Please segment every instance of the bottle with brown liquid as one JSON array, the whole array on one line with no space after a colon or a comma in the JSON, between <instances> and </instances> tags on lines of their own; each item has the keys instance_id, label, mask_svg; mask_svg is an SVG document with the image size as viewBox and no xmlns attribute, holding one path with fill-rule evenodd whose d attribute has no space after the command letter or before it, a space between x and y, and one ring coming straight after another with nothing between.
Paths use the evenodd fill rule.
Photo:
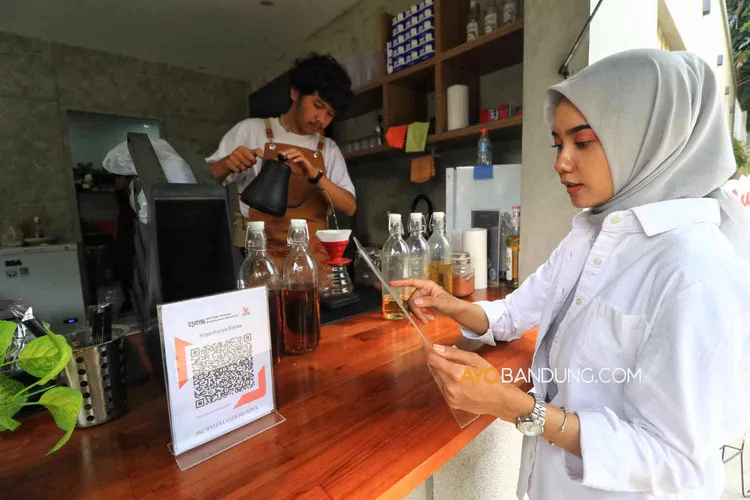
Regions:
<instances>
[{"instance_id":1,"label":"bottle with brown liquid","mask_svg":"<svg viewBox=\"0 0 750 500\"><path fill-rule=\"evenodd\" d=\"M433 232L428 241L429 254L430 260L428 275L429 279L439 285L447 292L452 294L453 269L451 244L446 234L446 224L444 212L433 212L432 224Z\"/></svg>"},{"instance_id":2,"label":"bottle with brown liquid","mask_svg":"<svg viewBox=\"0 0 750 500\"><path fill-rule=\"evenodd\" d=\"M280 356L283 349L283 322L281 306L281 273L272 259L266 253L266 238L263 221L249 221L246 236L246 246L247 256L240 266L237 282L237 289L253 288L263 286L267 286L271 340L272 356L275 363L280 362Z\"/></svg>"},{"instance_id":3,"label":"bottle with brown liquid","mask_svg":"<svg viewBox=\"0 0 750 500\"><path fill-rule=\"evenodd\" d=\"M292 219L288 235L287 244L291 249L284 262L282 270L283 280L283 291L282 296L284 331L284 347L286 352L290 354L303 354L317 349L320 339L320 320L318 278L319 273L317 265L313 257L308 250L309 238L307 223L304 219Z\"/></svg>"},{"instance_id":4,"label":"bottle with brown liquid","mask_svg":"<svg viewBox=\"0 0 750 500\"><path fill-rule=\"evenodd\" d=\"M506 241L506 281L509 287L516 288L519 286L519 264L520 242L520 206L513 206L513 215L511 221L511 231Z\"/></svg>"}]
</instances>

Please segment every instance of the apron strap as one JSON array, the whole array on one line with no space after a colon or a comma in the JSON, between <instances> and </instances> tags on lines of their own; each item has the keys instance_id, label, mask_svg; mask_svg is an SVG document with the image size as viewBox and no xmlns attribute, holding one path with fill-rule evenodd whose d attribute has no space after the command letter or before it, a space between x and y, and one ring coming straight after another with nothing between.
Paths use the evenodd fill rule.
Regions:
<instances>
[{"instance_id":1,"label":"apron strap","mask_svg":"<svg viewBox=\"0 0 750 500\"><path fill-rule=\"evenodd\" d=\"M274 141L274 136L270 120L269 118L264 118L264 123L266 135L267 138L269 143L269 149L274 150L276 147Z\"/></svg>"}]
</instances>

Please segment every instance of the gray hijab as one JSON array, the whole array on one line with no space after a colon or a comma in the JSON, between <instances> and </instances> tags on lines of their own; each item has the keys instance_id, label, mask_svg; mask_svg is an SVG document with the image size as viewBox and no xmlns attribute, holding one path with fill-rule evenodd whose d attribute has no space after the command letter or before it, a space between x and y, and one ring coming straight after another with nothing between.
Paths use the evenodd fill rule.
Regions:
<instances>
[{"instance_id":1,"label":"gray hijab","mask_svg":"<svg viewBox=\"0 0 750 500\"><path fill-rule=\"evenodd\" d=\"M681 198L711 197L718 201L721 211L721 231L732 243L740 256L750 261L750 222L739 200L724 192L721 187L736 169L727 120L723 111L723 93L711 68L699 57L686 52L672 52L650 49L638 49L619 53L598 61L565 81L549 88L545 110L548 123L552 128L555 108L563 96L580 110L600 140L609 163L615 194L609 201L588 211L588 216L598 227L609 213L655 202Z\"/></svg>"}]
</instances>

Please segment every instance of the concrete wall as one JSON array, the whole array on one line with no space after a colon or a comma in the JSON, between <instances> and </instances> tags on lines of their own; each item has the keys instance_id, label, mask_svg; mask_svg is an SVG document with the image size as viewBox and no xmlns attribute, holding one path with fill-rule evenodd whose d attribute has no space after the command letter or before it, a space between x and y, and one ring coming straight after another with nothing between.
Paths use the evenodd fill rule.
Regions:
<instances>
[{"instance_id":1,"label":"concrete wall","mask_svg":"<svg viewBox=\"0 0 750 500\"><path fill-rule=\"evenodd\" d=\"M590 6L588 0L571 0L564 2L526 2L524 38L523 90L524 111L522 158L521 237L520 276L523 280L545 261L570 229L571 219L577 211L572 205L554 170L555 153L552 147L551 132L543 117L543 106L546 88L562 80L556 72L567 56L589 15ZM571 74L588 65L589 43L587 35L582 42L571 64Z\"/></svg>"},{"instance_id":2,"label":"concrete wall","mask_svg":"<svg viewBox=\"0 0 750 500\"><path fill-rule=\"evenodd\" d=\"M0 172L2 179L0 186L0 229L18 224L23 217L31 218L37 215L43 220L46 234L67 242L75 241L78 231L66 113L72 110L154 119L160 122L163 137L174 144L186 145L207 155L213 151L224 133L235 123L247 115L247 82L231 80L135 59L38 40L0 32Z\"/></svg>"}]
</instances>

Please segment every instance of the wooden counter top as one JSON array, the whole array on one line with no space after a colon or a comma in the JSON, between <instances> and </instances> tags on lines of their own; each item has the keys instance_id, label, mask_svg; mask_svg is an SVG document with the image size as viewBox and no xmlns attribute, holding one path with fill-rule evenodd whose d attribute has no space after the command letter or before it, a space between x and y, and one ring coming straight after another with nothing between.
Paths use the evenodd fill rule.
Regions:
<instances>
[{"instance_id":1,"label":"wooden counter top","mask_svg":"<svg viewBox=\"0 0 750 500\"><path fill-rule=\"evenodd\" d=\"M129 411L117 420L89 429L77 429L67 445L49 457L44 454L62 435L47 412L25 417L17 431L0 433L0 490L5 498L94 498L98 499L251 498L337 499L346 497L367 498L402 498L442 466L495 419L485 414L461 431L426 367L419 338L407 321L385 321L378 312L322 328L320 347L313 353L296 357L284 357L275 370L279 411L287 421L183 473L166 447L171 442L165 395L155 379L129 388ZM482 347L478 352L498 368L526 369L530 366L534 348L535 331L516 341L493 348ZM441 317L423 330L433 342L451 345L463 340L456 322ZM498 298L505 295L503 290L477 293L473 299ZM461 344L463 348L477 349L476 343Z\"/></svg>"}]
</instances>

